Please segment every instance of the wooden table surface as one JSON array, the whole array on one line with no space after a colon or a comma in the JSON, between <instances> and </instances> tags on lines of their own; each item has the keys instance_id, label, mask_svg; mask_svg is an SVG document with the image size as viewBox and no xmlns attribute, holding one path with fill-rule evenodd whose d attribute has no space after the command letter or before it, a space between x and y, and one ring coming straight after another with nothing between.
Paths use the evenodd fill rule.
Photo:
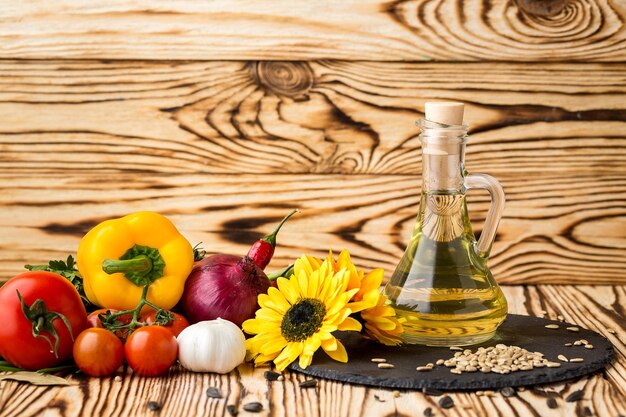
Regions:
<instances>
[{"instance_id":1,"label":"wooden table surface","mask_svg":"<svg viewBox=\"0 0 626 417\"><path fill-rule=\"evenodd\" d=\"M64 388L39 388L7 381L0 382L0 416L227 416L226 406L258 401L265 407L259 416L421 416L428 406L439 416L626 416L626 47L626 7L621 0L397 0L291 1L67 0L0 1L0 283L21 271L25 263L41 263L73 254L82 235L100 221L148 208L170 217L192 243L203 241L207 251L241 254L292 208L303 209L280 232L276 256L268 270L277 270L305 252L322 257L330 249L348 248L359 268L384 267L387 278L399 260L411 232L419 205L421 160L415 119L423 116L424 101L455 100L466 102L466 118L471 127L467 155L467 170L495 175L504 185L508 201L489 264L508 299L511 313L539 315L542 310L605 335L616 347L616 361L602 373L565 383L528 389L511 398L453 392L455 408L438 410L437 399L417 392L398 392L321 381L316 389L299 389L303 376L288 373L283 381L267 383L261 370L244 365L228 376L191 374L174 368L167 377L148 379L124 373L120 380L77 377L79 384ZM489 205L487 194L471 191L469 205L474 231L479 234ZM566 404L566 394L583 388L584 400ZM204 391L211 386L220 388L225 399L209 399ZM545 399L555 397L559 407L549 410ZM158 402L161 411L148 410L148 401Z\"/></svg>"},{"instance_id":2,"label":"wooden table surface","mask_svg":"<svg viewBox=\"0 0 626 417\"><path fill-rule=\"evenodd\" d=\"M479 396L474 392L450 392L455 404L453 408L445 410L438 407L438 398L425 395L420 392L368 388L319 379L318 388L300 388L298 384L306 379L303 375L285 372L283 381L267 382L262 375L267 367L256 368L246 363L228 375L190 373L173 367L168 375L155 378L141 377L128 372L119 378L89 378L82 376L73 377L79 384L67 387L35 387L8 381L0 381L0 417L29 416L185 416L229 416L225 406L232 404L240 409L239 416L421 416L425 408L431 407L437 416L615 416L626 415L626 328L624 318L624 306L626 302L626 286L606 286L535 285L529 286L507 286L503 288L513 313L539 315L544 309L552 319L562 314L565 320L596 331L608 338L616 348L616 361L605 370L594 375L560 383L526 388L513 397L504 397L499 392L491 396ZM261 402L264 408L261 413L244 412L241 408L246 402ZM578 389L584 390L584 398L577 402L565 402L566 395ZM218 387L224 399L211 399L204 392L210 387ZM557 400L557 409L549 409L546 401L549 397ZM160 411L149 410L149 401L159 403Z\"/></svg>"}]
</instances>

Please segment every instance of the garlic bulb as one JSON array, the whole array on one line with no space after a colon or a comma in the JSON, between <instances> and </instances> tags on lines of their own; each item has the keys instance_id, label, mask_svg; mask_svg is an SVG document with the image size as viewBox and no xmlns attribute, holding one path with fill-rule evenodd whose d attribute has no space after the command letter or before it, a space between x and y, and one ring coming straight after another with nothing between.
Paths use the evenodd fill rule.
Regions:
<instances>
[{"instance_id":1,"label":"garlic bulb","mask_svg":"<svg viewBox=\"0 0 626 417\"><path fill-rule=\"evenodd\" d=\"M184 329L177 338L179 349L179 360L183 367L189 370L197 372L205 372L228 373L244 361L246 352L244 335L240 328L230 321L219 318L215 320L198 322Z\"/></svg>"}]
</instances>

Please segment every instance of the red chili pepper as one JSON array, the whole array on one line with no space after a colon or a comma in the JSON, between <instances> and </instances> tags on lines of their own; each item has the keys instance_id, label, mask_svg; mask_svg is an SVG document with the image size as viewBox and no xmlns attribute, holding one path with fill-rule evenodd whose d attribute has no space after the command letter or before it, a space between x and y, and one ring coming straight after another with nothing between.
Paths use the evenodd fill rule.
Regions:
<instances>
[{"instance_id":1,"label":"red chili pepper","mask_svg":"<svg viewBox=\"0 0 626 417\"><path fill-rule=\"evenodd\" d=\"M276 244L276 235L282 226L291 216L300 210L293 210L281 221L272 233L257 241L252 245L247 254L259 268L263 270L269 263L273 255Z\"/></svg>"}]
</instances>

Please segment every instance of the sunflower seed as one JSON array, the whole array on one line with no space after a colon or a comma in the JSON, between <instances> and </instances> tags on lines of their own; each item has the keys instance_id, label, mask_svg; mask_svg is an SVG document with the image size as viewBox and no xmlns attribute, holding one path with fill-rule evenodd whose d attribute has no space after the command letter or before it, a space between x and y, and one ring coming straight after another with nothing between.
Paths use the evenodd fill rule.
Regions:
<instances>
[{"instance_id":1,"label":"sunflower seed","mask_svg":"<svg viewBox=\"0 0 626 417\"><path fill-rule=\"evenodd\" d=\"M393 364L385 363L378 363L378 368L383 369L389 369L394 368L394 366Z\"/></svg>"},{"instance_id":2,"label":"sunflower seed","mask_svg":"<svg viewBox=\"0 0 626 417\"><path fill-rule=\"evenodd\" d=\"M277 381L278 379L281 375L280 373L272 371L265 371L264 374L265 379L269 381Z\"/></svg>"},{"instance_id":3,"label":"sunflower seed","mask_svg":"<svg viewBox=\"0 0 626 417\"><path fill-rule=\"evenodd\" d=\"M557 315L557 320L562 321L560 322L564 321L564 317L561 315Z\"/></svg>"},{"instance_id":4,"label":"sunflower seed","mask_svg":"<svg viewBox=\"0 0 626 417\"><path fill-rule=\"evenodd\" d=\"M309 379L299 384L300 388L308 388L317 387L318 383L318 381L314 379Z\"/></svg>"},{"instance_id":5,"label":"sunflower seed","mask_svg":"<svg viewBox=\"0 0 626 417\"><path fill-rule=\"evenodd\" d=\"M568 361L572 363L577 363L584 362L584 359L582 358L573 358Z\"/></svg>"},{"instance_id":6,"label":"sunflower seed","mask_svg":"<svg viewBox=\"0 0 626 417\"><path fill-rule=\"evenodd\" d=\"M609 328L608 330L607 328L607 332L611 334L616 334L616 331L613 329Z\"/></svg>"},{"instance_id":7,"label":"sunflower seed","mask_svg":"<svg viewBox=\"0 0 626 417\"><path fill-rule=\"evenodd\" d=\"M449 350L454 351L463 351L463 348L456 346L451 346L450 345Z\"/></svg>"},{"instance_id":8,"label":"sunflower seed","mask_svg":"<svg viewBox=\"0 0 626 417\"><path fill-rule=\"evenodd\" d=\"M578 346L582 345L582 342L579 340L578 340L574 342L573 343L574 346Z\"/></svg>"},{"instance_id":9,"label":"sunflower seed","mask_svg":"<svg viewBox=\"0 0 626 417\"><path fill-rule=\"evenodd\" d=\"M438 402L441 408L448 409L453 407L454 406L454 402L453 400L450 396L446 395L447 396L443 396Z\"/></svg>"},{"instance_id":10,"label":"sunflower seed","mask_svg":"<svg viewBox=\"0 0 626 417\"><path fill-rule=\"evenodd\" d=\"M428 387L424 387L422 390L423 394L431 396L440 396L443 394L442 391L441 391L437 389Z\"/></svg>"},{"instance_id":11,"label":"sunflower seed","mask_svg":"<svg viewBox=\"0 0 626 417\"><path fill-rule=\"evenodd\" d=\"M429 366L418 366L416 369L416 370L421 372L426 371L431 371L433 368Z\"/></svg>"},{"instance_id":12,"label":"sunflower seed","mask_svg":"<svg viewBox=\"0 0 626 417\"><path fill-rule=\"evenodd\" d=\"M565 343L564 346L569 347L570 347L574 344L570 343Z\"/></svg>"},{"instance_id":13,"label":"sunflower seed","mask_svg":"<svg viewBox=\"0 0 626 417\"><path fill-rule=\"evenodd\" d=\"M433 415L432 408L430 407L428 407L424 410L423 415L426 417L432 417Z\"/></svg>"},{"instance_id":14,"label":"sunflower seed","mask_svg":"<svg viewBox=\"0 0 626 417\"><path fill-rule=\"evenodd\" d=\"M149 401L147 404L148 409L152 411L157 411L161 409L161 407L157 402L153 401Z\"/></svg>"},{"instance_id":15,"label":"sunflower seed","mask_svg":"<svg viewBox=\"0 0 626 417\"><path fill-rule=\"evenodd\" d=\"M567 356L566 358L565 356L561 354L562 355L558 355L557 358L558 359L561 361L566 362L568 362Z\"/></svg>"},{"instance_id":16,"label":"sunflower seed","mask_svg":"<svg viewBox=\"0 0 626 417\"><path fill-rule=\"evenodd\" d=\"M557 324L550 324L543 326L548 329L559 329L559 325Z\"/></svg>"},{"instance_id":17,"label":"sunflower seed","mask_svg":"<svg viewBox=\"0 0 626 417\"><path fill-rule=\"evenodd\" d=\"M436 361L436 365L444 365L445 361L444 359L439 359Z\"/></svg>"},{"instance_id":18,"label":"sunflower seed","mask_svg":"<svg viewBox=\"0 0 626 417\"><path fill-rule=\"evenodd\" d=\"M222 397L222 395L219 389L215 387L209 387L206 391L206 395L210 398L221 399Z\"/></svg>"},{"instance_id":19,"label":"sunflower seed","mask_svg":"<svg viewBox=\"0 0 626 417\"><path fill-rule=\"evenodd\" d=\"M542 310L541 309L540 314L544 316L548 314L548 312L544 310Z\"/></svg>"},{"instance_id":20,"label":"sunflower seed","mask_svg":"<svg viewBox=\"0 0 626 417\"><path fill-rule=\"evenodd\" d=\"M568 395L565 399L566 402L574 402L578 401L583 398L584 394L584 391L580 390L576 390Z\"/></svg>"},{"instance_id":21,"label":"sunflower seed","mask_svg":"<svg viewBox=\"0 0 626 417\"><path fill-rule=\"evenodd\" d=\"M373 358L372 357L371 362L376 363L385 363L386 361L386 359L382 358Z\"/></svg>"},{"instance_id":22,"label":"sunflower seed","mask_svg":"<svg viewBox=\"0 0 626 417\"><path fill-rule=\"evenodd\" d=\"M122 380L121 376L117 375L118 376L115 376L114 380L115 382L119 382L122 381Z\"/></svg>"},{"instance_id":23,"label":"sunflower seed","mask_svg":"<svg viewBox=\"0 0 626 417\"><path fill-rule=\"evenodd\" d=\"M575 327L567 327L566 330L573 332L579 332L580 330L579 328L574 326Z\"/></svg>"},{"instance_id":24,"label":"sunflower seed","mask_svg":"<svg viewBox=\"0 0 626 417\"><path fill-rule=\"evenodd\" d=\"M236 416L238 415L238 411L236 407L233 405L227 405L226 409L228 413L232 416Z\"/></svg>"},{"instance_id":25,"label":"sunflower seed","mask_svg":"<svg viewBox=\"0 0 626 417\"><path fill-rule=\"evenodd\" d=\"M518 346L508 346L504 344L500 344L490 347L480 347L474 352L469 349L455 352L454 357L444 360L444 365L450 369L450 372L457 375L466 372L498 373L502 375L520 371L526 371L547 366L551 362L544 358L544 353L538 352L530 352Z\"/></svg>"},{"instance_id":26,"label":"sunflower seed","mask_svg":"<svg viewBox=\"0 0 626 417\"><path fill-rule=\"evenodd\" d=\"M551 409L556 409L558 406L555 398L549 398L546 400L547 406Z\"/></svg>"},{"instance_id":27,"label":"sunflower seed","mask_svg":"<svg viewBox=\"0 0 626 417\"><path fill-rule=\"evenodd\" d=\"M553 368L562 366L560 365L562 364L555 362L549 362L545 365L549 368Z\"/></svg>"},{"instance_id":28,"label":"sunflower seed","mask_svg":"<svg viewBox=\"0 0 626 417\"><path fill-rule=\"evenodd\" d=\"M514 388L510 387L505 387L501 389L500 392L504 397L511 397L516 395L516 392Z\"/></svg>"},{"instance_id":29,"label":"sunflower seed","mask_svg":"<svg viewBox=\"0 0 626 417\"><path fill-rule=\"evenodd\" d=\"M399 398L400 396L400 391L396 390L392 391L392 394L394 398Z\"/></svg>"},{"instance_id":30,"label":"sunflower seed","mask_svg":"<svg viewBox=\"0 0 626 417\"><path fill-rule=\"evenodd\" d=\"M593 349L593 345L589 344L587 344L583 346L587 349Z\"/></svg>"},{"instance_id":31,"label":"sunflower seed","mask_svg":"<svg viewBox=\"0 0 626 417\"><path fill-rule=\"evenodd\" d=\"M244 404L243 408L245 411L254 412L259 412L263 410L263 405L259 402L249 402L251 403Z\"/></svg>"},{"instance_id":32,"label":"sunflower seed","mask_svg":"<svg viewBox=\"0 0 626 417\"><path fill-rule=\"evenodd\" d=\"M580 339L581 344L582 344L584 345L590 343L585 339Z\"/></svg>"}]
</instances>

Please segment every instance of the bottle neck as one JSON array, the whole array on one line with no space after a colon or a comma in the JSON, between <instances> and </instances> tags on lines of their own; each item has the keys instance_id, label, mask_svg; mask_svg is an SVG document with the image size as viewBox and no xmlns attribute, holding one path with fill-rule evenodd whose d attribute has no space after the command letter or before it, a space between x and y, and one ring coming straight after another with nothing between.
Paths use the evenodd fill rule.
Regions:
<instances>
[{"instance_id":1,"label":"bottle neck","mask_svg":"<svg viewBox=\"0 0 626 417\"><path fill-rule=\"evenodd\" d=\"M430 193L462 193L464 189L464 183L465 169L464 165L465 153L465 144L467 140L467 125L455 126L445 125L421 119L418 125L423 129L420 138L422 145L422 158L423 166L422 171L423 191Z\"/></svg>"}]
</instances>

